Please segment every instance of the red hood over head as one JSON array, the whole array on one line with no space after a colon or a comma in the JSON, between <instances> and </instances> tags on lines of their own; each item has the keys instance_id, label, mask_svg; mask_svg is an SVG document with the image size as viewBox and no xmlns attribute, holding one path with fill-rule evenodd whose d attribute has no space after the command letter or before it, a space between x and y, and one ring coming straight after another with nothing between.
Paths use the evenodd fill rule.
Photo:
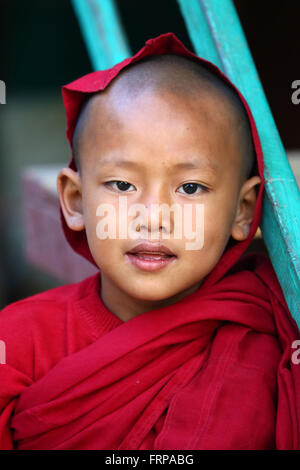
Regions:
<instances>
[{"instance_id":1,"label":"red hood over head","mask_svg":"<svg viewBox=\"0 0 300 470\"><path fill-rule=\"evenodd\" d=\"M221 258L205 280L204 284L214 283L224 275L241 257L248 247L256 232L261 218L264 185L263 164L263 158L261 146L253 116L245 99L240 92L220 70L217 66L189 51L173 33L166 33L145 42L145 46L134 55L106 70L92 72L62 87L63 100L66 112L67 122L67 137L72 149L72 140L75 127L82 106L87 95L95 93L105 89L121 70L140 60L153 55L173 54L186 57L205 66L230 86L236 92L244 106L249 119L257 161L258 174L261 180L257 198L254 217L248 237L242 241L228 244ZM85 230L81 231L73 231L67 227L61 208L60 210L61 222L67 240L74 251L96 265L89 248ZM76 171L75 162L72 155L68 166Z\"/></svg>"}]
</instances>

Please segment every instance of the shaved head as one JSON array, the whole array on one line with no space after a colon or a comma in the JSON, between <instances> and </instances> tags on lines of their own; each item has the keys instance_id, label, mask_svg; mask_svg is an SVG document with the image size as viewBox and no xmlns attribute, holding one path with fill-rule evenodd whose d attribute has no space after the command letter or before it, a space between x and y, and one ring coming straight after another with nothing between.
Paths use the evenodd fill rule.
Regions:
<instances>
[{"instance_id":1,"label":"shaved head","mask_svg":"<svg viewBox=\"0 0 300 470\"><path fill-rule=\"evenodd\" d=\"M237 137L241 151L241 176L243 180L249 178L256 173L256 160L249 120L244 106L235 91L220 78L203 65L181 56L168 54L148 57L123 69L104 91L93 94L86 99L80 113L75 129L72 143L74 160L77 168L80 172L81 146L84 136L84 129L91 116L94 101L101 96L103 100L107 99L107 95L114 94L120 102L134 99L142 96L144 92L152 91L161 94L166 93L172 93L183 98L187 96L205 100L209 97L214 98L216 104L213 111L216 115L221 114L224 120L228 120L228 116L232 117L231 126Z\"/></svg>"}]
</instances>

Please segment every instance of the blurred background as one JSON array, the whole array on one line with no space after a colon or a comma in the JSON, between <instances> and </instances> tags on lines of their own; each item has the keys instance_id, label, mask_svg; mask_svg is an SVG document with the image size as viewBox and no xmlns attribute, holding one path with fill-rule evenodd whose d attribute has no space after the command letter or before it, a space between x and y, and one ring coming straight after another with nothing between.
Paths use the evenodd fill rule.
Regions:
<instances>
[{"instance_id":1,"label":"blurred background","mask_svg":"<svg viewBox=\"0 0 300 470\"><path fill-rule=\"evenodd\" d=\"M56 206L43 212L43 206L26 209L25 191L31 191L31 198L39 200L39 188L32 188L29 167L46 164L66 166L70 158L70 152L65 135L66 124L61 95L61 86L93 70L91 65L76 17L70 0L0 0L0 79L6 82L6 104L0 104L0 308L12 302L45 290L78 279L66 276L55 270L55 264L59 258L49 261L34 259L25 243L25 231L35 245L40 241L34 238L34 219L42 220L49 237L60 230L55 218ZM274 117L285 148L294 161L300 162L300 106L292 103L292 82L300 79L300 43L299 34L300 2L291 0L266 2L259 0L235 0L235 4ZM176 0L115 0L133 54L142 47L147 39L172 30L192 52L193 47L190 41ZM43 184L52 186L51 167L48 174L43 174ZM82 276L90 271L87 266L82 272ZM71 269L66 261L65 272ZM52 237L49 243L55 244Z\"/></svg>"}]
</instances>

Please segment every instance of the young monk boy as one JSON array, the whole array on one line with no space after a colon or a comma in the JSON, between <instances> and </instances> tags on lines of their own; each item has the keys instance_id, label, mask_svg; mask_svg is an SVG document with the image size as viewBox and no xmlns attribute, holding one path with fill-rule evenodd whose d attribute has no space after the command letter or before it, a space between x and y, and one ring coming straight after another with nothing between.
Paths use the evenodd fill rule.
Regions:
<instances>
[{"instance_id":1,"label":"young monk boy","mask_svg":"<svg viewBox=\"0 0 300 470\"><path fill-rule=\"evenodd\" d=\"M151 40L135 55L110 69L89 74L62 88L68 123L67 133L73 152L69 167L61 170L57 180L63 230L72 248L97 266L100 272L78 283L56 288L11 304L0 313L0 338L6 345L6 364L0 364L0 432L2 449L300 449L299 405L300 367L292 359L292 343L300 335L291 317L271 263L266 255L245 252L257 230L261 217L264 183L262 151L252 114L243 96L216 67L188 51L171 32ZM109 211L110 236L103 237L103 206ZM176 208L179 214L154 211L155 204ZM131 231L120 237L124 222L131 223ZM191 247L190 232L196 236L199 245ZM184 229L175 237L177 227ZM142 218L134 209L141 208Z\"/></svg>"}]
</instances>

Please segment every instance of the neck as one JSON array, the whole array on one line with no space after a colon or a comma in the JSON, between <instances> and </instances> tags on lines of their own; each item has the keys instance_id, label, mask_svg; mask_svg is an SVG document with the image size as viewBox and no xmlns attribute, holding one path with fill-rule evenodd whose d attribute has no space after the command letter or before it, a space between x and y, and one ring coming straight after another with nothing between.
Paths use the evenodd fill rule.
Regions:
<instances>
[{"instance_id":1,"label":"neck","mask_svg":"<svg viewBox=\"0 0 300 470\"><path fill-rule=\"evenodd\" d=\"M203 280L183 291L171 297L160 300L145 300L132 297L122 291L108 278L101 272L101 289L100 296L106 307L120 319L125 322L143 313L168 306L175 303L196 291L200 286L202 284Z\"/></svg>"}]
</instances>

